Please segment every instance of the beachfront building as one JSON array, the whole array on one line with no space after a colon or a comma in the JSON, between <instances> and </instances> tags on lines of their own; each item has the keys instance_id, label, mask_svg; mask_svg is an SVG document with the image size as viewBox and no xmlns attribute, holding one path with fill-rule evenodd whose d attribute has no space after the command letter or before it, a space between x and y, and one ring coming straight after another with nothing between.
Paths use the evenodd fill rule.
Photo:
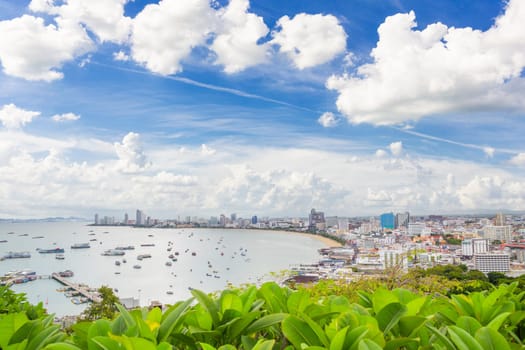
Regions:
<instances>
[{"instance_id":1,"label":"beachfront building","mask_svg":"<svg viewBox=\"0 0 525 350\"><path fill-rule=\"evenodd\" d=\"M324 230L326 227L326 223L325 219L324 212L316 211L316 210L312 208L310 213L309 216L309 227L308 227L310 231Z\"/></svg>"}]
</instances>

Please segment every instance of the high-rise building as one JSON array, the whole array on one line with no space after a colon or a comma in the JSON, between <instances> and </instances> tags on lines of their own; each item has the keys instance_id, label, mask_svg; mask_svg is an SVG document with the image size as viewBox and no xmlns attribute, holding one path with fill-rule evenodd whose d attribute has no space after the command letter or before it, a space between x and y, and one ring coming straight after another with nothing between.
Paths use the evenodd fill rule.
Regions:
<instances>
[{"instance_id":1,"label":"high-rise building","mask_svg":"<svg viewBox=\"0 0 525 350\"><path fill-rule=\"evenodd\" d=\"M226 216L223 214L221 214L219 220L219 225L224 227L225 225L226 227Z\"/></svg>"},{"instance_id":2,"label":"high-rise building","mask_svg":"<svg viewBox=\"0 0 525 350\"><path fill-rule=\"evenodd\" d=\"M124 216L124 220L123 224L126 225L128 224L129 220L128 212L127 214L126 212Z\"/></svg>"},{"instance_id":3,"label":"high-rise building","mask_svg":"<svg viewBox=\"0 0 525 350\"><path fill-rule=\"evenodd\" d=\"M395 217L395 228L403 227L407 228L410 220L410 216L409 212L405 212L403 213L397 213Z\"/></svg>"},{"instance_id":4,"label":"high-rise building","mask_svg":"<svg viewBox=\"0 0 525 350\"><path fill-rule=\"evenodd\" d=\"M230 218L231 222L235 222L237 219L237 215L236 213L232 213L230 216Z\"/></svg>"},{"instance_id":5,"label":"high-rise building","mask_svg":"<svg viewBox=\"0 0 525 350\"><path fill-rule=\"evenodd\" d=\"M381 228L384 230L387 229L394 229L395 227L395 218L393 213L391 212L389 213L384 213L380 215Z\"/></svg>"},{"instance_id":6,"label":"high-rise building","mask_svg":"<svg viewBox=\"0 0 525 350\"><path fill-rule=\"evenodd\" d=\"M504 273L510 271L510 256L507 254L492 254L487 253L483 254L474 254L474 268L484 273L495 272L502 272Z\"/></svg>"},{"instance_id":7,"label":"high-rise building","mask_svg":"<svg viewBox=\"0 0 525 350\"><path fill-rule=\"evenodd\" d=\"M99 225L99 217L98 213L94 215L94 223L95 225Z\"/></svg>"},{"instance_id":8,"label":"high-rise building","mask_svg":"<svg viewBox=\"0 0 525 350\"><path fill-rule=\"evenodd\" d=\"M497 226L502 226L506 225L506 216L502 213L497 213L494 221L494 225Z\"/></svg>"},{"instance_id":9,"label":"high-rise building","mask_svg":"<svg viewBox=\"0 0 525 350\"><path fill-rule=\"evenodd\" d=\"M136 212L136 220L135 225L138 226L143 226L145 223L145 215L141 210L137 209Z\"/></svg>"},{"instance_id":10,"label":"high-rise building","mask_svg":"<svg viewBox=\"0 0 525 350\"><path fill-rule=\"evenodd\" d=\"M488 252L490 248L490 244L488 239L482 239L476 238L478 239L466 239L462 241L462 255L465 256L469 256L471 257L476 254L480 254Z\"/></svg>"},{"instance_id":11,"label":"high-rise building","mask_svg":"<svg viewBox=\"0 0 525 350\"><path fill-rule=\"evenodd\" d=\"M255 215L253 216L252 216L251 220L251 224L253 225L257 224L258 220L257 216Z\"/></svg>"},{"instance_id":12,"label":"high-rise building","mask_svg":"<svg viewBox=\"0 0 525 350\"><path fill-rule=\"evenodd\" d=\"M510 225L496 226L489 225L484 227L483 226L483 230L484 238L487 238L493 241L494 240L498 240L504 242L511 242L512 240L512 226Z\"/></svg>"},{"instance_id":13,"label":"high-rise building","mask_svg":"<svg viewBox=\"0 0 525 350\"><path fill-rule=\"evenodd\" d=\"M309 230L314 231L318 229L324 229L325 221L324 212L316 211L316 210L312 208L310 213L309 216Z\"/></svg>"}]
</instances>

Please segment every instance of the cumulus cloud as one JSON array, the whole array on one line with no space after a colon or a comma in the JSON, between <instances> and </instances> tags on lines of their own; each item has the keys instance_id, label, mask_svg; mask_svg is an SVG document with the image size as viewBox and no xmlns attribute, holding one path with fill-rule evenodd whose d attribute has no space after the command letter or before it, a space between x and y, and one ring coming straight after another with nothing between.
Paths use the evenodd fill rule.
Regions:
<instances>
[{"instance_id":1,"label":"cumulus cloud","mask_svg":"<svg viewBox=\"0 0 525 350\"><path fill-rule=\"evenodd\" d=\"M13 104L9 104L3 106L0 110L0 120L3 126L8 129L18 129L25 125L29 123L36 117L40 115L40 112L30 111L25 110L20 108Z\"/></svg>"},{"instance_id":2,"label":"cumulus cloud","mask_svg":"<svg viewBox=\"0 0 525 350\"><path fill-rule=\"evenodd\" d=\"M188 56L193 48L205 44L208 36L216 26L216 16L214 11L207 0L190 0L186 1L168 0L162 0L157 4L148 4L134 19L132 28L131 45L131 56L137 62L142 64L150 71L164 75L174 74L182 70L181 61Z\"/></svg>"},{"instance_id":3,"label":"cumulus cloud","mask_svg":"<svg viewBox=\"0 0 525 350\"><path fill-rule=\"evenodd\" d=\"M334 15L310 14L301 13L296 15L291 19L287 16L283 16L278 20L277 25L279 29L272 32L273 39L270 43L279 45L279 51L287 55L298 69L304 69L328 62L338 55L343 53L346 48L346 41L347 35L337 19Z\"/></svg>"},{"instance_id":4,"label":"cumulus cloud","mask_svg":"<svg viewBox=\"0 0 525 350\"><path fill-rule=\"evenodd\" d=\"M509 161L510 164L518 166L525 166L525 153L518 153L518 154L511 158Z\"/></svg>"},{"instance_id":5,"label":"cumulus cloud","mask_svg":"<svg viewBox=\"0 0 525 350\"><path fill-rule=\"evenodd\" d=\"M382 149L378 149L375 153L375 156L378 158L384 158L388 155L386 151Z\"/></svg>"},{"instance_id":6,"label":"cumulus cloud","mask_svg":"<svg viewBox=\"0 0 525 350\"><path fill-rule=\"evenodd\" d=\"M146 155L144 154L140 140L140 135L136 133L130 132L123 138L122 143L115 143L114 146L116 152L119 159L117 166L118 169L124 172L131 173L137 172L145 169L149 164Z\"/></svg>"},{"instance_id":7,"label":"cumulus cloud","mask_svg":"<svg viewBox=\"0 0 525 350\"><path fill-rule=\"evenodd\" d=\"M389 149L392 154L392 155L397 157L401 155L403 151L403 146L401 141L397 141L399 142L394 142L389 145Z\"/></svg>"},{"instance_id":8,"label":"cumulus cloud","mask_svg":"<svg viewBox=\"0 0 525 350\"><path fill-rule=\"evenodd\" d=\"M52 116L51 119L56 122L73 121L80 119L80 115L75 114L70 112L71 113L57 114Z\"/></svg>"},{"instance_id":9,"label":"cumulus cloud","mask_svg":"<svg viewBox=\"0 0 525 350\"><path fill-rule=\"evenodd\" d=\"M320 124L325 128L334 127L338 124L339 119L331 112L325 112L319 117L318 122Z\"/></svg>"},{"instance_id":10,"label":"cumulus cloud","mask_svg":"<svg viewBox=\"0 0 525 350\"><path fill-rule=\"evenodd\" d=\"M504 14L497 18L494 25L486 31L469 28L454 28L438 22L429 25L422 30L416 30L415 12L403 13L388 17L378 28L379 40L371 53L372 62L360 66L354 75L331 76L325 86L338 92L337 107L352 123L397 124L427 116L460 111L471 111L491 109L524 109L525 105L521 97L525 88L525 82L520 76L525 64L525 32L522 27L525 16L525 2L518 0L509 0Z\"/></svg>"},{"instance_id":11,"label":"cumulus cloud","mask_svg":"<svg viewBox=\"0 0 525 350\"><path fill-rule=\"evenodd\" d=\"M122 51L118 51L113 54L113 59L117 61L128 61L130 59L129 55L128 55Z\"/></svg>"},{"instance_id":12,"label":"cumulus cloud","mask_svg":"<svg viewBox=\"0 0 525 350\"><path fill-rule=\"evenodd\" d=\"M84 25L99 38L101 42L109 41L119 43L123 43L127 41L130 32L131 24L131 18L124 16L124 6L130 0L68 0L59 6L54 6L54 1L44 0L32 0L29 7L33 12L41 12L59 16L63 19Z\"/></svg>"},{"instance_id":13,"label":"cumulus cloud","mask_svg":"<svg viewBox=\"0 0 525 350\"><path fill-rule=\"evenodd\" d=\"M46 26L43 19L27 15L9 20L0 21L0 60L6 74L30 80L37 80L50 81L63 78L63 74L58 69L66 62L85 54L94 47L86 32L79 24L59 18L55 19L58 25L50 24Z\"/></svg>"},{"instance_id":14,"label":"cumulus cloud","mask_svg":"<svg viewBox=\"0 0 525 350\"><path fill-rule=\"evenodd\" d=\"M249 0L231 0L227 7L218 14L219 22L215 40L210 48L217 54L216 63L223 65L225 73L235 73L243 70L249 67L265 62L267 58L268 44L258 44L259 40L267 35L269 31L268 27L264 23L263 18L248 12L249 4Z\"/></svg>"},{"instance_id":15,"label":"cumulus cloud","mask_svg":"<svg viewBox=\"0 0 525 350\"><path fill-rule=\"evenodd\" d=\"M205 144L202 144L201 146L200 153L204 156L211 156L215 154L216 152L216 150L210 147Z\"/></svg>"}]
</instances>

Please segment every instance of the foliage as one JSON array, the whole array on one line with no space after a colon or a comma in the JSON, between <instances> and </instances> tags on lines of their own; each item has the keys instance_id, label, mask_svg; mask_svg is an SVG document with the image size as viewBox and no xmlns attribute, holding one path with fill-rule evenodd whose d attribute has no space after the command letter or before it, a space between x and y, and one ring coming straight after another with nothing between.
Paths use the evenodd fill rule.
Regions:
<instances>
[{"instance_id":1,"label":"foliage","mask_svg":"<svg viewBox=\"0 0 525 350\"><path fill-rule=\"evenodd\" d=\"M102 318L110 319L114 318L118 310L116 305L119 301L118 297L114 294L112 289L106 286L103 286L98 289L98 292L101 298L101 302L92 302L90 306L86 308L82 314L81 318L85 320L94 320Z\"/></svg>"},{"instance_id":2,"label":"foliage","mask_svg":"<svg viewBox=\"0 0 525 350\"><path fill-rule=\"evenodd\" d=\"M43 306L41 302L37 305L33 305L27 301L25 294L21 293L16 293L7 286L0 286L0 318L2 314L8 314L21 312L25 314L29 320L34 320L46 314L46 311Z\"/></svg>"}]
</instances>

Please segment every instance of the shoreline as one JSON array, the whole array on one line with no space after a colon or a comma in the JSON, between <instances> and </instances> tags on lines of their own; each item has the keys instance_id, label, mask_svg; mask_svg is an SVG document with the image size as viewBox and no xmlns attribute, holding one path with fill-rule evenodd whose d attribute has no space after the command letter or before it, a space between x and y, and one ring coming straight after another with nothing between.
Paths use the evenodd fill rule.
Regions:
<instances>
[{"instance_id":1,"label":"shoreline","mask_svg":"<svg viewBox=\"0 0 525 350\"><path fill-rule=\"evenodd\" d=\"M292 231L288 231L282 230L284 231L273 231L276 232L288 234L293 234L300 235L304 237L310 237L315 239L321 242L327 246L325 247L342 247L342 244L334 240L327 237L316 234L302 232Z\"/></svg>"}]
</instances>

